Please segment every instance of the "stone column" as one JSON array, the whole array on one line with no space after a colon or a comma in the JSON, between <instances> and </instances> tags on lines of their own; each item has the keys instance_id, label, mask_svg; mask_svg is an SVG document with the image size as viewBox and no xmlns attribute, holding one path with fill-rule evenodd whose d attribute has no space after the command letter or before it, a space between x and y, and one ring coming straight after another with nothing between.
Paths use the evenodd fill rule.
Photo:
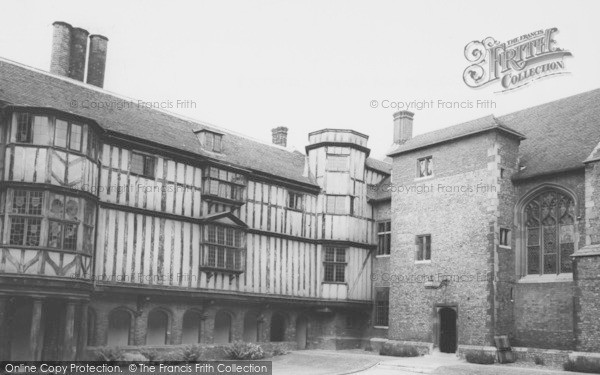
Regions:
<instances>
[{"instance_id":1,"label":"stone column","mask_svg":"<svg viewBox=\"0 0 600 375\"><path fill-rule=\"evenodd\" d=\"M85 350L87 346L88 338L88 313L89 301L83 301L80 306L81 314L81 318L79 326L79 333L78 338L76 359L81 360L84 358Z\"/></svg>"},{"instance_id":2,"label":"stone column","mask_svg":"<svg viewBox=\"0 0 600 375\"><path fill-rule=\"evenodd\" d=\"M41 323L42 316L43 300L39 297L33 299L32 310L32 317L30 329L30 351L32 360L41 360L41 349L43 344L42 340Z\"/></svg>"},{"instance_id":3,"label":"stone column","mask_svg":"<svg viewBox=\"0 0 600 375\"><path fill-rule=\"evenodd\" d=\"M9 298L6 296L0 296L0 360L9 360L10 356L9 328L8 325L8 310Z\"/></svg>"},{"instance_id":4,"label":"stone column","mask_svg":"<svg viewBox=\"0 0 600 375\"><path fill-rule=\"evenodd\" d=\"M65 329L63 343L63 348L62 359L66 361L71 361L75 359L76 353L76 344L74 339L75 325L75 313L76 303L73 301L68 301L66 305L65 324Z\"/></svg>"},{"instance_id":5,"label":"stone column","mask_svg":"<svg viewBox=\"0 0 600 375\"><path fill-rule=\"evenodd\" d=\"M131 337L133 334L133 345L142 346L146 344L146 338L147 320L148 312L137 311L134 315L134 320L132 326L133 332L130 332L130 345L131 343Z\"/></svg>"},{"instance_id":6,"label":"stone column","mask_svg":"<svg viewBox=\"0 0 600 375\"><path fill-rule=\"evenodd\" d=\"M173 310L172 319L168 328L170 331L170 342L167 344L176 345L181 345L182 341L183 329L183 317L185 313L184 308L180 307L175 307Z\"/></svg>"}]
</instances>

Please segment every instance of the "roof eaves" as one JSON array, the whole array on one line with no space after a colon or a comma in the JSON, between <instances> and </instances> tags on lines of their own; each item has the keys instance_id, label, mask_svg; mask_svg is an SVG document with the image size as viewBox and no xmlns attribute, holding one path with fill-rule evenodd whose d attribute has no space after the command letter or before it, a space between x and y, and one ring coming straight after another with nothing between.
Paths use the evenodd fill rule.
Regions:
<instances>
[{"instance_id":1,"label":"roof eaves","mask_svg":"<svg viewBox=\"0 0 600 375\"><path fill-rule=\"evenodd\" d=\"M424 144L411 147L409 147L402 149L401 145L399 150L391 151L387 156L391 157L410 152L430 147L436 145L446 143L478 134L493 130L500 130L512 135L522 140L527 139L524 135L508 127L504 126L500 124L494 124L494 125L472 131L438 140L435 140Z\"/></svg>"}]
</instances>

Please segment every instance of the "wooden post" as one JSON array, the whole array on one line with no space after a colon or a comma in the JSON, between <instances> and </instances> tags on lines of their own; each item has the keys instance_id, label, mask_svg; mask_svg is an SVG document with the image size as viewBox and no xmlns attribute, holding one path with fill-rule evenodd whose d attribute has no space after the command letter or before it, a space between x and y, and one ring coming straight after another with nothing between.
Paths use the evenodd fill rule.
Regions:
<instances>
[{"instance_id":1,"label":"wooden post","mask_svg":"<svg viewBox=\"0 0 600 375\"><path fill-rule=\"evenodd\" d=\"M75 307L76 305L74 301L68 301L66 306L65 327L63 346L63 351L62 356L63 360L70 361L75 359L76 352L76 348L74 340L75 316Z\"/></svg>"},{"instance_id":2,"label":"wooden post","mask_svg":"<svg viewBox=\"0 0 600 375\"><path fill-rule=\"evenodd\" d=\"M79 326L79 331L77 347L76 360L83 360L84 358L85 350L87 346L88 338L88 312L89 302L83 301L81 304L81 315L80 313L81 318Z\"/></svg>"},{"instance_id":3,"label":"wooden post","mask_svg":"<svg viewBox=\"0 0 600 375\"><path fill-rule=\"evenodd\" d=\"M43 301L41 298L34 298L32 306L32 317L30 331L30 353L32 360L40 360L41 358L42 339L41 324Z\"/></svg>"},{"instance_id":4,"label":"wooden post","mask_svg":"<svg viewBox=\"0 0 600 375\"><path fill-rule=\"evenodd\" d=\"M0 296L0 360L10 360L10 344L9 339L8 316L8 306L9 298L6 296Z\"/></svg>"}]
</instances>

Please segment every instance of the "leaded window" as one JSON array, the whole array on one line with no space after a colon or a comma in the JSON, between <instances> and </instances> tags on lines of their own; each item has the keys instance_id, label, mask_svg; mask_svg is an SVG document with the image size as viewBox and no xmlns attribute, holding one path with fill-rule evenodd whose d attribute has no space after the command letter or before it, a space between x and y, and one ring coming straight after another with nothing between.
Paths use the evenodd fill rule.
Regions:
<instances>
[{"instance_id":1,"label":"leaded window","mask_svg":"<svg viewBox=\"0 0 600 375\"><path fill-rule=\"evenodd\" d=\"M154 156L139 153L135 152L132 152L131 157L131 163L130 170L132 174L134 174L149 178L154 178L155 172L155 160Z\"/></svg>"},{"instance_id":2,"label":"leaded window","mask_svg":"<svg viewBox=\"0 0 600 375\"><path fill-rule=\"evenodd\" d=\"M388 326L389 316L389 287L377 287L375 295L375 313L374 326Z\"/></svg>"},{"instance_id":3,"label":"leaded window","mask_svg":"<svg viewBox=\"0 0 600 375\"><path fill-rule=\"evenodd\" d=\"M433 175L433 160L432 156L428 156L428 157L418 159L417 162L417 175L419 178Z\"/></svg>"},{"instance_id":4,"label":"leaded window","mask_svg":"<svg viewBox=\"0 0 600 375\"><path fill-rule=\"evenodd\" d=\"M324 281L329 282L345 282L346 255L346 248L325 247L324 274Z\"/></svg>"},{"instance_id":5,"label":"leaded window","mask_svg":"<svg viewBox=\"0 0 600 375\"><path fill-rule=\"evenodd\" d=\"M243 232L238 228L214 224L208 224L205 228L205 254L203 260L203 267L213 269L228 271L242 271L244 241L243 243Z\"/></svg>"},{"instance_id":6,"label":"leaded window","mask_svg":"<svg viewBox=\"0 0 600 375\"><path fill-rule=\"evenodd\" d=\"M42 219L42 212L44 200L44 196L42 191L37 191L15 190L13 196L10 223L10 245L35 246L40 246L40 239Z\"/></svg>"},{"instance_id":7,"label":"leaded window","mask_svg":"<svg viewBox=\"0 0 600 375\"><path fill-rule=\"evenodd\" d=\"M93 250L93 243L95 219L95 204L83 198L39 190L16 190L8 189L8 196L12 199L8 209L9 223L9 245L26 246L40 246L73 251L81 249L90 255ZM48 235L41 236L42 232Z\"/></svg>"},{"instance_id":8,"label":"leaded window","mask_svg":"<svg viewBox=\"0 0 600 375\"><path fill-rule=\"evenodd\" d=\"M555 274L572 272L571 256L575 250L575 238L576 234L575 221L575 203L571 197L558 191L544 191L529 201L525 207L525 235L527 259L527 274Z\"/></svg>"},{"instance_id":9,"label":"leaded window","mask_svg":"<svg viewBox=\"0 0 600 375\"><path fill-rule=\"evenodd\" d=\"M210 167L205 171L207 172L204 179L204 186L203 190L204 194L217 197L238 201L242 201L244 198L244 191L246 180L244 176L240 174L220 169L214 167Z\"/></svg>"},{"instance_id":10,"label":"leaded window","mask_svg":"<svg viewBox=\"0 0 600 375\"><path fill-rule=\"evenodd\" d=\"M416 244L417 248L416 261L427 261L431 260L431 235L420 235L416 237Z\"/></svg>"},{"instance_id":11,"label":"leaded window","mask_svg":"<svg viewBox=\"0 0 600 375\"><path fill-rule=\"evenodd\" d=\"M391 221L387 221L383 222L378 222L378 255L389 255L391 246Z\"/></svg>"}]
</instances>

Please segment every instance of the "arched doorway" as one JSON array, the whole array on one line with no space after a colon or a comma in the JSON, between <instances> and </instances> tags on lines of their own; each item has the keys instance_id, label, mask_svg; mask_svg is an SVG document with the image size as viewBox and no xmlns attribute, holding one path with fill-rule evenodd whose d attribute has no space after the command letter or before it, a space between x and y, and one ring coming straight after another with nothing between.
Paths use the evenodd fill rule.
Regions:
<instances>
[{"instance_id":1,"label":"arched doorway","mask_svg":"<svg viewBox=\"0 0 600 375\"><path fill-rule=\"evenodd\" d=\"M164 311L156 309L150 312L148 316L147 322L147 326L146 345L163 345L167 344L168 321L169 321L168 316Z\"/></svg>"},{"instance_id":2,"label":"arched doorway","mask_svg":"<svg viewBox=\"0 0 600 375\"><path fill-rule=\"evenodd\" d=\"M456 310L450 307L443 307L438 311L439 317L440 328L439 341L439 347L441 352L448 353L455 353L457 346L457 315Z\"/></svg>"},{"instance_id":3,"label":"arched doorway","mask_svg":"<svg viewBox=\"0 0 600 375\"><path fill-rule=\"evenodd\" d=\"M218 344L228 343L231 342L231 327L232 319L230 314L224 311L220 311L215 315L214 328L214 342Z\"/></svg>"},{"instance_id":4,"label":"arched doorway","mask_svg":"<svg viewBox=\"0 0 600 375\"><path fill-rule=\"evenodd\" d=\"M119 309L111 312L109 316L109 324L107 336L107 346L125 346L129 345L129 341L131 324L131 314L125 310Z\"/></svg>"},{"instance_id":5,"label":"arched doorway","mask_svg":"<svg viewBox=\"0 0 600 375\"><path fill-rule=\"evenodd\" d=\"M271 319L270 338L270 342L280 342L285 340L285 317L279 313L273 314Z\"/></svg>"},{"instance_id":6,"label":"arched doorway","mask_svg":"<svg viewBox=\"0 0 600 375\"><path fill-rule=\"evenodd\" d=\"M243 337L243 341L248 342L254 342L258 341L258 313L249 311L245 315L244 320Z\"/></svg>"},{"instance_id":7,"label":"arched doorway","mask_svg":"<svg viewBox=\"0 0 600 375\"><path fill-rule=\"evenodd\" d=\"M296 334L297 348L301 350L306 349L307 347L308 326L308 322L305 316L299 316L296 321Z\"/></svg>"},{"instance_id":8,"label":"arched doorway","mask_svg":"<svg viewBox=\"0 0 600 375\"><path fill-rule=\"evenodd\" d=\"M190 310L185 313L183 317L182 330L182 344L195 344L200 342L201 332L201 314L196 311Z\"/></svg>"}]
</instances>

